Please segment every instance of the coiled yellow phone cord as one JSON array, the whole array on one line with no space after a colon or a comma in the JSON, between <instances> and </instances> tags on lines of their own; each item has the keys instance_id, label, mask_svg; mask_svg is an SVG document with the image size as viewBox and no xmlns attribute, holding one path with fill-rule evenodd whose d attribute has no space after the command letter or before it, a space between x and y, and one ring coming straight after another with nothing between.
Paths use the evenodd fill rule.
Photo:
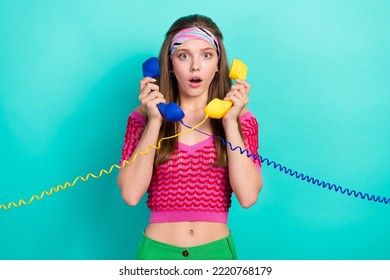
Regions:
<instances>
[{"instance_id":1,"label":"coiled yellow phone cord","mask_svg":"<svg viewBox=\"0 0 390 280\"><path fill-rule=\"evenodd\" d=\"M131 161L125 160L123 162L120 166L116 164L114 164L110 167L108 171L104 169L100 170L99 174L97 175L89 173L84 177L83 176L79 176L74 179L72 183L67 181L62 186L61 184L55 187L50 188L50 190L45 190L39 195L34 195L26 202L25 200L21 199L16 203L12 201L7 204L0 204L0 209L8 210L12 207L18 208L22 205L27 205L31 204L35 200L42 200L46 196L52 196L53 192L57 193L61 190L65 190L69 187L73 187L79 180L86 181L91 177L97 179L103 176L103 174L111 174L114 168L120 169L123 168L126 164L130 164L134 163L138 155L138 154L143 155L148 155L150 147L157 150L161 148L161 143L165 140L173 138L178 137L183 134L187 133L196 129L202 125L207 119L210 115L206 115L204 119L200 123L193 127L171 136L161 138L158 142L157 146L150 145L146 148L145 152L140 151L135 153Z\"/></svg>"}]
</instances>

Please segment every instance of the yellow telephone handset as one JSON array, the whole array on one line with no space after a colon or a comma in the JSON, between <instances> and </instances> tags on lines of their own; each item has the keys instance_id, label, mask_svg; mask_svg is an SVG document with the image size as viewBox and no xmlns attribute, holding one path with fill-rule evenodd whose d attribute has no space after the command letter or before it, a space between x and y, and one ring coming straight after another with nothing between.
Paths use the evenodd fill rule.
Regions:
<instances>
[{"instance_id":1,"label":"yellow telephone handset","mask_svg":"<svg viewBox=\"0 0 390 280\"><path fill-rule=\"evenodd\" d=\"M242 62L243 61L237 59L233 59L229 74L229 78L236 80L238 79L241 80L245 80L246 78L248 68L247 68L246 64Z\"/></svg>"},{"instance_id":2,"label":"yellow telephone handset","mask_svg":"<svg viewBox=\"0 0 390 280\"><path fill-rule=\"evenodd\" d=\"M233 104L232 102L228 100L224 101L220 99L216 98L213 99L213 100L209 102L204 111L209 117L215 119L219 119L221 118L229 111ZM229 73L229 78L236 80L238 79L243 80L247 79L246 78L247 70L247 66L241 61L237 59L233 59Z\"/></svg>"}]
</instances>

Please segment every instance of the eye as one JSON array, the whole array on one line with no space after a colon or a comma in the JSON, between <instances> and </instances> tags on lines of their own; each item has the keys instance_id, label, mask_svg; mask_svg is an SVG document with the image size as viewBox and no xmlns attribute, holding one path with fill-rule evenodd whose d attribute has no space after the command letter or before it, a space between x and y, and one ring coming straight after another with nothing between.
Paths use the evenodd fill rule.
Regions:
<instances>
[{"instance_id":1,"label":"eye","mask_svg":"<svg viewBox=\"0 0 390 280\"><path fill-rule=\"evenodd\" d=\"M179 53L178 56L179 59L184 60L188 58L190 56L186 53Z\"/></svg>"},{"instance_id":2,"label":"eye","mask_svg":"<svg viewBox=\"0 0 390 280\"><path fill-rule=\"evenodd\" d=\"M209 59L213 57L212 53L208 52L207 52L203 54L203 56L205 59Z\"/></svg>"}]
</instances>

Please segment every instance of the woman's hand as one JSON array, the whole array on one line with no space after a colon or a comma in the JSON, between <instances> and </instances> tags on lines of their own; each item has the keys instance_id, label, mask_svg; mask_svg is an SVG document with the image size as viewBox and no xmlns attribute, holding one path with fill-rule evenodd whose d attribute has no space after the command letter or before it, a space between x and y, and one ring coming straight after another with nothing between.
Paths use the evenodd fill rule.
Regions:
<instances>
[{"instance_id":1,"label":"woman's hand","mask_svg":"<svg viewBox=\"0 0 390 280\"><path fill-rule=\"evenodd\" d=\"M140 89L139 100L148 117L149 120L154 119L162 120L163 118L159 110L158 109L157 104L162 103L167 103L163 95L159 90L159 86L154 83L156 80L150 77L146 77L140 81Z\"/></svg>"},{"instance_id":2,"label":"woman's hand","mask_svg":"<svg viewBox=\"0 0 390 280\"><path fill-rule=\"evenodd\" d=\"M224 99L225 100L230 100L233 104L233 105L223 118L222 117L223 122L228 122L232 120L237 120L240 114L244 107L248 104L249 100L248 96L251 86L244 80L236 80L236 84L232 85L231 89L227 94Z\"/></svg>"}]
</instances>

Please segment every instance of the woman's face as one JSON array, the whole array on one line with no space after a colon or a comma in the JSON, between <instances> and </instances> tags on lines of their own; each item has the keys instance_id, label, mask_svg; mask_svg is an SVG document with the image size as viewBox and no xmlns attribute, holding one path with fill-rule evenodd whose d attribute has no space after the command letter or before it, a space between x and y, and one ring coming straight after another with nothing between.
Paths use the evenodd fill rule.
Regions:
<instances>
[{"instance_id":1,"label":"woman's face","mask_svg":"<svg viewBox=\"0 0 390 280\"><path fill-rule=\"evenodd\" d=\"M178 82L179 90L179 94L194 97L205 95L207 96L209 87L218 69L218 56L214 47L206 41L193 39L195 40L187 40L178 47L172 56L173 71Z\"/></svg>"}]
</instances>

